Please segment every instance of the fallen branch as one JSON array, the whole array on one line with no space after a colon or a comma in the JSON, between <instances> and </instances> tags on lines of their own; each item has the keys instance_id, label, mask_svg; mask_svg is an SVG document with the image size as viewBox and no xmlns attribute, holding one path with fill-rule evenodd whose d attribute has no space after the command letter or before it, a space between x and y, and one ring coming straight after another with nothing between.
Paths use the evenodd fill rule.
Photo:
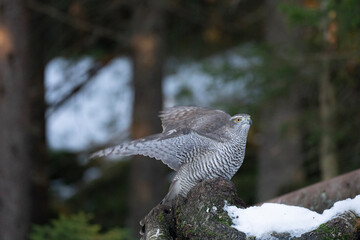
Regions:
<instances>
[{"instance_id":1,"label":"fallen branch","mask_svg":"<svg viewBox=\"0 0 360 240\"><path fill-rule=\"evenodd\" d=\"M327 209L331 208L335 202L349 198L353 198L360 194L360 169L359 169L337 177L318 183L284 195L267 201L265 202L274 203L279 203L304 207L317 212L320 213Z\"/></svg>"}]
</instances>

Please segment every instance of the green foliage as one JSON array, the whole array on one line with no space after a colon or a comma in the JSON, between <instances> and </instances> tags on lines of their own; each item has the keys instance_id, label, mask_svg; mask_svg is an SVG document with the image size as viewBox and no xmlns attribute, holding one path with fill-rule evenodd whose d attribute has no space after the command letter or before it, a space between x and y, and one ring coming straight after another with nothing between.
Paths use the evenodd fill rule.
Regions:
<instances>
[{"instance_id":1,"label":"green foliage","mask_svg":"<svg viewBox=\"0 0 360 240\"><path fill-rule=\"evenodd\" d=\"M302 24L307 24L313 26L317 26L319 23L324 14L323 12L317 9L311 8L305 8L297 4L286 2L288 3L283 3L279 5L279 9L286 14L291 21L291 23L295 25Z\"/></svg>"},{"instance_id":2,"label":"green foliage","mask_svg":"<svg viewBox=\"0 0 360 240\"><path fill-rule=\"evenodd\" d=\"M336 9L337 14L342 23L343 27L344 30L349 31L358 31L360 26L360 5L358 0L347 0L343 1L330 1L329 7L335 10Z\"/></svg>"},{"instance_id":3,"label":"green foliage","mask_svg":"<svg viewBox=\"0 0 360 240\"><path fill-rule=\"evenodd\" d=\"M344 48L359 51L360 45L360 30L359 32L360 26L360 2L357 0L347 0L345 1L339 1L333 2L332 6L336 11L338 20L340 24L339 32L341 48Z\"/></svg>"},{"instance_id":4,"label":"green foliage","mask_svg":"<svg viewBox=\"0 0 360 240\"><path fill-rule=\"evenodd\" d=\"M339 50L342 49L354 49L359 50L360 44L360 34L359 30L360 26L360 4L358 0L352 0L340 1L330 0L325 3L317 3L317 5L311 6L304 6L294 2L289 2L278 5L280 10L285 13L293 26L301 26L314 29L308 29L309 34L305 37L309 40L309 44L314 44L316 41L320 46L323 45L322 39L328 23L332 21L336 22L337 28L337 38Z\"/></svg>"},{"instance_id":5,"label":"green foliage","mask_svg":"<svg viewBox=\"0 0 360 240\"><path fill-rule=\"evenodd\" d=\"M78 191L76 195L67 201L68 206L72 212L84 211L90 213L94 216L94 221L100 224L105 229L110 229L116 226L124 226L126 217L128 214L128 206L127 202L128 188L127 182L129 177L129 173L130 161L121 161L102 168L102 177L94 180L89 183L83 185L83 187Z\"/></svg>"},{"instance_id":6,"label":"green foliage","mask_svg":"<svg viewBox=\"0 0 360 240\"><path fill-rule=\"evenodd\" d=\"M92 218L88 215L83 213L79 213L79 214L68 216L61 215L58 219L51 221L51 224L42 226L38 225L34 226L33 232L31 233L30 238L32 240L93 240L130 240L130 234L126 230L120 229L113 229L105 233L100 233L100 226L98 225L88 223Z\"/></svg>"}]
</instances>

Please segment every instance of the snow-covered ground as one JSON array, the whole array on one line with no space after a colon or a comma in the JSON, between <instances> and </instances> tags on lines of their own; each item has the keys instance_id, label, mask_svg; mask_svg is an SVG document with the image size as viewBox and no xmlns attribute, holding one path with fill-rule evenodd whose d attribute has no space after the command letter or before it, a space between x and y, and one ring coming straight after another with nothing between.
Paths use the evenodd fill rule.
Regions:
<instances>
[{"instance_id":1,"label":"snow-covered ground","mask_svg":"<svg viewBox=\"0 0 360 240\"><path fill-rule=\"evenodd\" d=\"M271 233L274 232L280 233L287 232L293 237L298 237L302 234L314 230L324 223L347 211L352 211L360 217L360 194L354 198L336 202L333 207L320 214L305 208L301 207L272 203L266 203L261 206L255 206L244 209L240 209L234 206L230 206L225 203L224 210L228 212L233 221L233 227L249 236L255 236L256 238L267 239L271 239Z\"/></svg>"}]
</instances>

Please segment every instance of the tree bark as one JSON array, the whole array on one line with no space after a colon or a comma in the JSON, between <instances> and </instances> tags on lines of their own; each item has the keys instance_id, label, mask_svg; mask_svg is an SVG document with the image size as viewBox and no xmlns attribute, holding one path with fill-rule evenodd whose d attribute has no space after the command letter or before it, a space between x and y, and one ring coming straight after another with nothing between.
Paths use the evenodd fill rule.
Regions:
<instances>
[{"instance_id":1,"label":"tree bark","mask_svg":"<svg viewBox=\"0 0 360 240\"><path fill-rule=\"evenodd\" d=\"M29 28L31 33L29 41L31 46L30 50L30 54L32 61L30 61L30 84L29 88L30 106L30 116L31 126L29 130L30 138L30 146L32 166L31 179L32 189L31 193L32 199L32 222L36 224L44 224L48 219L48 213L49 209L48 205L49 182L48 178L49 166L46 142L46 132L45 113L46 109L45 102L45 97L44 76L47 59L44 45L49 42L47 38L45 38L47 29L46 28L47 24L44 24L44 17L34 12L30 12L30 21Z\"/></svg>"},{"instance_id":2,"label":"tree bark","mask_svg":"<svg viewBox=\"0 0 360 240\"><path fill-rule=\"evenodd\" d=\"M159 1L139 1L135 8L133 27L134 30L131 41L133 68L133 80L135 96L133 113L132 136L135 138L140 138L157 132L161 132L161 123L158 117L158 113L162 108L162 87L163 69L165 58L165 46L164 33L165 29L164 12L163 7ZM131 177L130 204L131 208L130 212L129 223L134 232L138 232L138 223L154 205L161 201L161 197L165 196L167 187L166 168L160 161L139 156L134 158L131 163Z\"/></svg>"},{"instance_id":3,"label":"tree bark","mask_svg":"<svg viewBox=\"0 0 360 240\"><path fill-rule=\"evenodd\" d=\"M246 240L245 234L231 227L232 221L224 209L225 200L229 205L235 205L241 208L245 208L245 203L237 196L235 187L233 183L221 178L213 180L206 180L200 183L189 191L186 199L180 196L174 199L171 203L171 207L160 205L156 206L144 220L144 225L142 231L143 233L142 240L155 239L220 239L229 239Z\"/></svg>"},{"instance_id":4,"label":"tree bark","mask_svg":"<svg viewBox=\"0 0 360 240\"><path fill-rule=\"evenodd\" d=\"M360 194L360 169L325 181L323 181L315 184L270 200L266 201L267 202L280 203L304 207L320 213L327 209L331 208L335 202L349 198L353 198Z\"/></svg>"},{"instance_id":5,"label":"tree bark","mask_svg":"<svg viewBox=\"0 0 360 240\"><path fill-rule=\"evenodd\" d=\"M0 239L5 240L22 240L27 238L27 234L30 226L30 214L31 205L30 188L31 160L29 127L30 129L30 100L29 93L30 75L29 66L28 23L27 14L24 7L24 2L20 0L0 0L0 125L1 129L0 134Z\"/></svg>"},{"instance_id":6,"label":"tree bark","mask_svg":"<svg viewBox=\"0 0 360 240\"><path fill-rule=\"evenodd\" d=\"M298 238L294 238L294 240L314 240L335 239L339 239L358 240L360 237L360 216L358 216L352 212L345 212L339 216L325 223L320 225L317 229L310 232L304 234Z\"/></svg>"}]
</instances>

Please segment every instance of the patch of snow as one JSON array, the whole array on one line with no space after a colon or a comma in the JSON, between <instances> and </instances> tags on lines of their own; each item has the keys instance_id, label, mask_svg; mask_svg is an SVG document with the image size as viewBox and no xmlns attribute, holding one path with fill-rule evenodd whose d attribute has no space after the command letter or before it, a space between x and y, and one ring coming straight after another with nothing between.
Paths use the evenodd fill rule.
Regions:
<instances>
[{"instance_id":1,"label":"patch of snow","mask_svg":"<svg viewBox=\"0 0 360 240\"><path fill-rule=\"evenodd\" d=\"M233 223L232 227L244 233L248 236L255 236L256 238L271 239L271 232L279 232L277 233L288 232L293 237L299 237L304 233L314 230L320 225L347 211L352 211L360 217L360 194L354 198L336 202L332 208L326 210L321 214L302 207L285 205L286 204L265 203L261 206L255 206L244 209L240 209L235 206L229 206L226 201L225 204L224 209L232 219Z\"/></svg>"},{"instance_id":2,"label":"patch of snow","mask_svg":"<svg viewBox=\"0 0 360 240\"><path fill-rule=\"evenodd\" d=\"M159 237L160 229L157 229L155 237L157 237L155 238Z\"/></svg>"},{"instance_id":3,"label":"patch of snow","mask_svg":"<svg viewBox=\"0 0 360 240\"><path fill-rule=\"evenodd\" d=\"M169 131L165 134L169 135L173 133L177 132L177 130L173 129Z\"/></svg>"},{"instance_id":4,"label":"patch of snow","mask_svg":"<svg viewBox=\"0 0 360 240\"><path fill-rule=\"evenodd\" d=\"M215 213L217 211L217 207L215 206L212 207L212 212Z\"/></svg>"}]
</instances>

